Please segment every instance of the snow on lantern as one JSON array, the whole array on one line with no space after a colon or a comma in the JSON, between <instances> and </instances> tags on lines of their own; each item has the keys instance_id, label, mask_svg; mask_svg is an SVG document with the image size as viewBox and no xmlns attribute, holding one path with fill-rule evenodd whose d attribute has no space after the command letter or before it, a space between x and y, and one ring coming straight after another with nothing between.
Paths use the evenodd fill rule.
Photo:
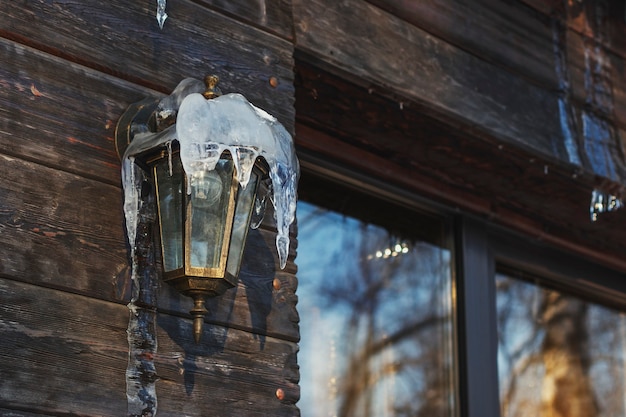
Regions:
<instances>
[{"instance_id":1,"label":"snow on lantern","mask_svg":"<svg viewBox=\"0 0 626 417\"><path fill-rule=\"evenodd\" d=\"M296 192L299 168L291 136L274 117L251 104L240 94L220 95L216 77L208 76L204 83L194 79L184 79L171 95L159 101L148 99L130 106L121 118L116 129L116 145L122 158L122 179L124 187L124 209L133 265L133 280L136 281L136 258L134 254L142 178L149 174L155 183L161 242L164 280L195 301L190 312L194 319L194 337L197 343L202 333L206 297L218 295L237 284L248 229L258 227L262 219L267 194L274 205L278 232L276 242L281 268L286 265L289 243L289 227L295 218Z\"/></svg>"}]
</instances>

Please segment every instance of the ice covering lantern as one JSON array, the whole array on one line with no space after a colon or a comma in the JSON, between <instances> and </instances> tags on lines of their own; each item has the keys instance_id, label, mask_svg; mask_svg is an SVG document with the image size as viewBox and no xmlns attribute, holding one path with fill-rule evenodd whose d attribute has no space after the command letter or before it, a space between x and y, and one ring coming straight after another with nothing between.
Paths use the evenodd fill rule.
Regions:
<instances>
[{"instance_id":1,"label":"ice covering lantern","mask_svg":"<svg viewBox=\"0 0 626 417\"><path fill-rule=\"evenodd\" d=\"M289 228L295 217L297 186L299 167L291 136L275 118L252 104L241 94L219 95L216 77L206 77L206 87L197 79L184 79L171 95L160 101L146 99L131 106L121 118L116 131L116 143L122 158L122 177L124 189L124 209L133 265L133 281L137 286L135 246L139 210L143 203L140 197L142 184L150 170L156 189L162 249L164 278L184 294L194 298L194 336L198 342L202 331L205 297L219 294L236 284L248 229L258 227L262 220L267 196L273 204L277 229L276 245L281 268L285 268L289 247Z\"/></svg>"}]
</instances>

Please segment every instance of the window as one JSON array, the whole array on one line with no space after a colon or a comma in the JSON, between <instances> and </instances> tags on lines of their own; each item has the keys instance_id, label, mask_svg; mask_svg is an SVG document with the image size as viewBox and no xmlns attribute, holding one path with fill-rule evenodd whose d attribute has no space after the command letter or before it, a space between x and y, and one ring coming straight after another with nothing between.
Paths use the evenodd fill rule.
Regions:
<instances>
[{"instance_id":1,"label":"window","mask_svg":"<svg viewBox=\"0 0 626 417\"><path fill-rule=\"evenodd\" d=\"M455 412L454 310L452 306L453 268L447 225L441 218L386 201L373 195L361 193L309 175L301 179L298 212L298 247L299 309L301 320L301 337L299 359L301 374L301 398L299 404L303 417L330 416L352 417L419 416L454 416Z\"/></svg>"},{"instance_id":2,"label":"window","mask_svg":"<svg viewBox=\"0 0 626 417\"><path fill-rule=\"evenodd\" d=\"M626 416L626 275L577 256L561 251L530 237L504 230L491 222L463 214L441 211L434 214L396 190L372 184L368 178L320 169L321 173L346 180L342 185L308 172L301 179L298 212L298 287L301 337L299 356L301 396L298 405L304 417L435 416L500 417L553 416L607 417Z\"/></svg>"},{"instance_id":3,"label":"window","mask_svg":"<svg viewBox=\"0 0 626 417\"><path fill-rule=\"evenodd\" d=\"M625 379L626 375L626 316L622 312L545 285L542 281L528 281L526 276L513 272L496 274L498 341L498 361L501 413L503 417L555 415L594 417L617 417L626 415Z\"/></svg>"}]
</instances>

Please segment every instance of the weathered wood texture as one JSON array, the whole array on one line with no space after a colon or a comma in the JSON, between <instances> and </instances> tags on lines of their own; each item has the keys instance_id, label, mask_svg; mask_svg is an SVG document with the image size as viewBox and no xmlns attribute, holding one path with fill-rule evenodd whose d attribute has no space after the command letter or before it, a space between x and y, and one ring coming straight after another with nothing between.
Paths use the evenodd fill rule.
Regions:
<instances>
[{"instance_id":1,"label":"weathered wood texture","mask_svg":"<svg viewBox=\"0 0 626 417\"><path fill-rule=\"evenodd\" d=\"M126 386L128 303L130 296L130 273L122 210L119 165L113 143L115 124L128 105L145 97L167 94L184 77L202 78L208 72L220 76L222 92L238 91L274 115L292 132L294 127L291 11L288 0L254 3L186 0L168 3L169 18L162 32L156 26L153 3L46 1L0 3L0 173L0 296L0 415L126 415ZM277 267L274 223L269 212L261 229L251 232L239 286L210 302L203 346L191 342L190 301L163 284L156 293L160 349L152 360L163 375L156 386L160 415L297 415L298 373L295 357L299 335L296 310L295 237L286 271ZM281 401L274 395L279 387L286 393Z\"/></svg>"},{"instance_id":2,"label":"weathered wood texture","mask_svg":"<svg viewBox=\"0 0 626 417\"><path fill-rule=\"evenodd\" d=\"M0 359L0 407L54 415L117 416L126 415L126 403L125 370L128 355L125 330L128 320L128 309L124 306L8 280L0 279Z\"/></svg>"},{"instance_id":3,"label":"weathered wood texture","mask_svg":"<svg viewBox=\"0 0 626 417\"><path fill-rule=\"evenodd\" d=\"M163 31L159 30L154 14L154 6L151 2L99 1L76 2L72 1L55 2L39 1L15 3L7 2L0 3L0 36L37 48L66 59L168 94L183 77L201 78L208 73L219 75L222 92L241 92L252 102L276 116L290 131L293 127L293 83L291 43L268 33L241 23L188 0L168 3L168 14L177 18L168 19ZM277 87L272 87L269 80L276 77Z\"/></svg>"},{"instance_id":4,"label":"weathered wood texture","mask_svg":"<svg viewBox=\"0 0 626 417\"><path fill-rule=\"evenodd\" d=\"M121 191L115 187L19 159L0 155L0 171L4 173L0 188L1 203L0 214L0 275L23 281L116 302L127 302L129 298L130 282L128 258L121 209ZM275 231L267 227L250 233L242 271L240 288L229 291L228 295L209 302L215 312L212 318L221 323L234 325L263 334L267 333L294 340L298 338L297 318L292 314L283 314L283 304L294 307L296 285L292 260L295 255L295 238L288 267L282 274L276 264L274 244ZM191 306L189 299L181 296L164 284L158 304L168 311L187 314ZM271 290L275 276L284 281L280 293Z\"/></svg>"},{"instance_id":5,"label":"weathered wood texture","mask_svg":"<svg viewBox=\"0 0 626 417\"><path fill-rule=\"evenodd\" d=\"M13 409L11 410L0 407L0 416L7 417L54 417L50 414L46 414L27 412L29 411L17 410Z\"/></svg>"},{"instance_id":6,"label":"weathered wood texture","mask_svg":"<svg viewBox=\"0 0 626 417\"><path fill-rule=\"evenodd\" d=\"M473 130L544 157L580 166L591 173L606 177L617 183L624 183L626 177L622 150L623 140L617 133L616 127L624 126L619 103L625 89L623 78L616 73L623 67L619 57L613 55L611 99L615 102L612 114L601 116L601 123L609 123L606 131L599 135L581 126L570 141L561 108L571 109L580 119L589 101L589 93L580 89L580 63L585 61L585 50L575 46L575 33L567 32L564 46L555 44L555 26L550 18L519 3L484 1L470 7L444 2L411 2L379 0L374 3L403 17L397 17L377 7L358 0L346 0L335 2L318 1L294 1L296 44L302 58L348 79L357 79L360 84L396 99L399 105L416 104L423 111L451 125ZM559 54L566 54L566 71L573 85L563 86L563 74L557 67ZM597 83L593 88L600 89L601 85Z\"/></svg>"},{"instance_id":7,"label":"weathered wood texture","mask_svg":"<svg viewBox=\"0 0 626 417\"><path fill-rule=\"evenodd\" d=\"M605 0L574 2L558 0L554 2L480 0L467 5L448 2L414 2L403 0L369 0L369 2L420 28L483 59L514 72L547 89L558 89L560 80L556 64L558 49L566 49L572 73L587 73L585 62L593 52L598 43L604 51L607 62L602 63L612 72L612 93L615 98L615 120L622 126L626 126L626 116L622 99L626 91L626 81L623 76L624 60L626 56L626 26L624 22L624 3ZM581 105L587 101L584 82L573 80L574 96ZM568 29L561 45L555 37L555 20L559 21Z\"/></svg>"},{"instance_id":8,"label":"weathered wood texture","mask_svg":"<svg viewBox=\"0 0 626 417\"><path fill-rule=\"evenodd\" d=\"M560 134L559 121L547 115L546 109L557 109L556 97L473 56L375 7L356 0L329 2L318 0L309 2L294 1L294 11L298 48L365 81L375 87L390 89L389 93L400 95L399 100L411 100L457 119L457 122L470 123L506 139L524 144L550 156ZM558 150L557 156L565 158L564 150ZM509 94L514 91L526 92L522 95ZM341 32L342 36L336 36L335 31ZM365 26L358 22L369 22ZM325 19L318 19L323 14Z\"/></svg>"},{"instance_id":9,"label":"weathered wood texture","mask_svg":"<svg viewBox=\"0 0 626 417\"><path fill-rule=\"evenodd\" d=\"M166 315L159 315L158 320L159 352L155 360L160 380L157 384L159 396L159 415L171 416L190 415L205 415L209 411L212 415L279 416L293 416L298 414L295 403L299 397L298 381L299 377L296 361L297 343L257 335L235 329L211 325L206 327L203 336L203 346L196 345L192 338L191 321L182 321ZM285 396L280 400L276 394L280 388Z\"/></svg>"},{"instance_id":10,"label":"weathered wood texture","mask_svg":"<svg viewBox=\"0 0 626 417\"><path fill-rule=\"evenodd\" d=\"M157 93L42 52L0 38L0 86L0 144L3 153L75 174L99 180L120 187L120 163L115 150L113 137L117 120L130 103Z\"/></svg>"},{"instance_id":11,"label":"weathered wood texture","mask_svg":"<svg viewBox=\"0 0 626 417\"><path fill-rule=\"evenodd\" d=\"M265 0L259 1L237 0L194 0L198 3L215 9L227 15L240 20L246 23L251 24L289 40L293 40L293 23L291 5L291 0Z\"/></svg>"},{"instance_id":12,"label":"weathered wood texture","mask_svg":"<svg viewBox=\"0 0 626 417\"><path fill-rule=\"evenodd\" d=\"M600 41L612 51L626 58L626 39L624 35L625 28L624 23L626 12L626 6L623 2L613 1L589 1L573 2L562 0L552 0L548 1L540 0L519 0L524 4L547 16L554 15L555 13L560 14L562 19L566 21L567 26L573 30L593 39L595 34L592 28L595 24L589 12L598 7L604 10L605 16L602 23L605 27L607 36Z\"/></svg>"},{"instance_id":13,"label":"weathered wood texture","mask_svg":"<svg viewBox=\"0 0 626 417\"><path fill-rule=\"evenodd\" d=\"M405 190L409 190L486 217L494 222L522 232L531 238L548 242L622 270L626 269L626 245L624 241L626 214L624 210L602 215L596 223L589 220L589 205L592 188L607 184L596 176L582 173L577 169L504 144L470 129L459 130L425 114L413 106L400 108L390 99L303 62L297 62L298 86L296 100L298 113L297 144L322 159L334 162Z\"/></svg>"},{"instance_id":14,"label":"weathered wood texture","mask_svg":"<svg viewBox=\"0 0 626 417\"><path fill-rule=\"evenodd\" d=\"M554 55L551 26L549 17L517 1L480 0L464 3L448 1L368 0L368 2L429 33L467 52L547 88L555 88L558 82L554 68Z\"/></svg>"},{"instance_id":15,"label":"weathered wood texture","mask_svg":"<svg viewBox=\"0 0 626 417\"><path fill-rule=\"evenodd\" d=\"M49 415L120 416L126 414L126 390L125 371L128 354L126 338L129 311L125 306L0 278L0 380L0 409L13 410L0 415ZM157 336L159 351L154 359L157 371L158 415L174 416L187 415L263 415L294 416L297 412L294 403L299 394L297 384L298 377L295 363L296 343L213 325L206 326L202 345L196 345L191 336L191 321L164 314L158 316L159 330ZM286 394L281 402L275 394L279 387Z\"/></svg>"},{"instance_id":16,"label":"weathered wood texture","mask_svg":"<svg viewBox=\"0 0 626 417\"><path fill-rule=\"evenodd\" d=\"M128 264L122 224L120 190L115 187L12 157L0 155L0 170L3 174L0 183L0 274L5 277L52 287L109 300L125 300L128 275Z\"/></svg>"}]
</instances>

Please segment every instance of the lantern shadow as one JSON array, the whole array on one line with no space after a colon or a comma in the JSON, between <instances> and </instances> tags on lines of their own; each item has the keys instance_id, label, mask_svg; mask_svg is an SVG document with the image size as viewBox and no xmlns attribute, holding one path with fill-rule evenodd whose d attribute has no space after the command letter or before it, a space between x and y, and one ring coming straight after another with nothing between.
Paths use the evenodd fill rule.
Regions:
<instances>
[{"instance_id":1,"label":"lantern shadow","mask_svg":"<svg viewBox=\"0 0 626 417\"><path fill-rule=\"evenodd\" d=\"M249 232L245 251L239 277L240 281L244 284L245 288L252 329L254 333L254 337L258 338L260 351L264 349L267 331L267 323L268 317L272 309L273 301L272 284L276 270L274 256L276 252L269 247L260 230L252 228Z\"/></svg>"},{"instance_id":2,"label":"lantern shadow","mask_svg":"<svg viewBox=\"0 0 626 417\"><path fill-rule=\"evenodd\" d=\"M193 338L193 326L191 320L181 320L180 318L168 315L159 314L157 320L159 327L167 333L171 340L177 344L183 351L183 355L177 359L175 366L178 367L178 373L183 375L183 379L185 390L188 396L192 394L196 383L196 376L201 368L197 363L204 358L214 356L223 352L227 336L228 328L223 326L209 323L205 323L202 336L200 343L196 344Z\"/></svg>"},{"instance_id":3,"label":"lantern shadow","mask_svg":"<svg viewBox=\"0 0 626 417\"><path fill-rule=\"evenodd\" d=\"M275 250L269 247L261 231L251 229L248 235L239 278L240 286L228 290L223 294L206 300L207 312L201 341L197 345L193 339L193 326L192 321L168 314L158 314L157 319L158 325L183 352L176 365L183 376L186 395L191 395L194 389L197 375L201 368L206 368L200 364L205 358L219 355L224 352L230 328L249 328L248 332L259 342L259 350L263 350L265 346L269 315L272 309L273 301L272 284L275 273ZM188 311L192 305L191 299L180 294L166 284L162 284L158 296L163 300L167 300L170 311Z\"/></svg>"}]
</instances>

